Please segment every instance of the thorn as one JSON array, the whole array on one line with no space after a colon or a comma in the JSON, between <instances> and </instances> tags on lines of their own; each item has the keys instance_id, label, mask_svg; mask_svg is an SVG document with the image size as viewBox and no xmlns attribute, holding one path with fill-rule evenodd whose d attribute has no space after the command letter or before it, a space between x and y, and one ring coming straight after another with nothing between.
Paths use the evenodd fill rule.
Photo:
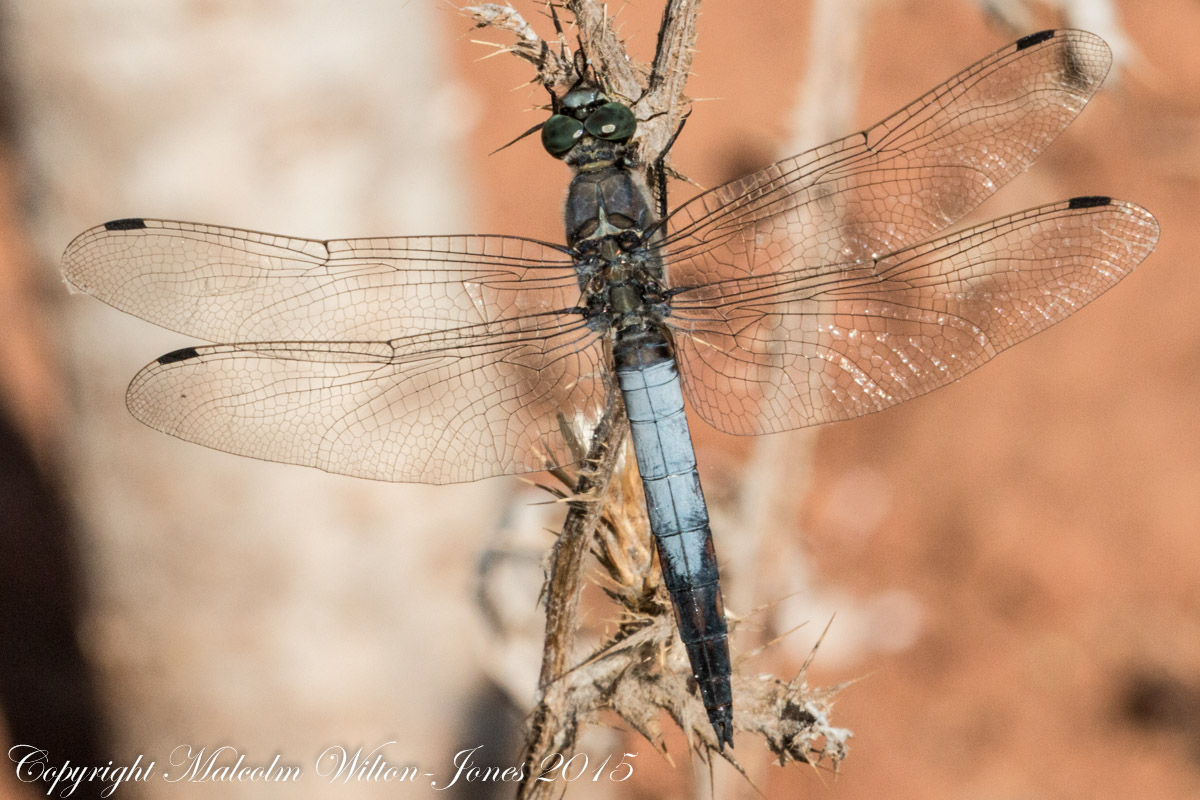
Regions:
<instances>
[{"instance_id":1,"label":"thorn","mask_svg":"<svg viewBox=\"0 0 1200 800\"><path fill-rule=\"evenodd\" d=\"M836 617L836 613L830 615L830 617L824 629L805 660L798 674L802 676L806 675L808 670L825 638L831 628Z\"/></svg>"}]
</instances>

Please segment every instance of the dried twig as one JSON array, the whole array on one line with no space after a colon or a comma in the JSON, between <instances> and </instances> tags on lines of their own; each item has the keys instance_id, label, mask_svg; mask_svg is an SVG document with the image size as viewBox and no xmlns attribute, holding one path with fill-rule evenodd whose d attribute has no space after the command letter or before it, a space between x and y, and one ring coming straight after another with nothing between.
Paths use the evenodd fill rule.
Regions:
<instances>
[{"instance_id":1,"label":"dried twig","mask_svg":"<svg viewBox=\"0 0 1200 800\"><path fill-rule=\"evenodd\" d=\"M543 487L570 504L570 513L554 550L546 594L547 620L537 706L531 716L525 775L518 797L537 798L556 784L537 782L536 766L552 753L571 754L581 725L602 709L612 709L660 750L664 749L659 717L665 712L686 734L701 759L718 753L740 769L730 751L721 752L696 691L651 544L639 479L632 459L620 459L628 427L618 392L610 387L606 414L593 436L580 474L564 469L553 472L563 488ZM564 10L573 16L576 44L573 48L559 19L559 6L548 6L558 33L553 44L539 37L512 7L488 5L465 8L476 24L505 32L517 41L502 48L533 64L541 84L558 96L581 79L580 69L634 108L638 121L637 139L639 162L651 169L676 132L689 107L683 91L692 64L699 0L668 0L653 62L648 68L630 61L603 8L596 0L567 0ZM733 675L738 727L762 736L782 763L831 761L835 767L844 756L849 732L830 727L827 718L831 694L810 693L802 673L792 683ZM616 630L581 660L575 652L583 572L589 543L608 580L600 585L623 610Z\"/></svg>"},{"instance_id":2,"label":"dried twig","mask_svg":"<svg viewBox=\"0 0 1200 800\"><path fill-rule=\"evenodd\" d=\"M533 714L525 760L525 780L521 783L520 797L535 797L540 787L550 785L534 781L538 774L535 768L545 754L556 752L564 753L573 749L579 721L569 701L569 684L561 680L567 671L578 627L578 607L582 584L584 559L604 509L604 499L623 443L628 433L628 424L620 394L614 382L610 382L605 411L593 434L592 443L584 462L587 466L574 485L574 496L561 534L554 549L547 593L547 612L545 645L539 683L541 698Z\"/></svg>"}]
</instances>

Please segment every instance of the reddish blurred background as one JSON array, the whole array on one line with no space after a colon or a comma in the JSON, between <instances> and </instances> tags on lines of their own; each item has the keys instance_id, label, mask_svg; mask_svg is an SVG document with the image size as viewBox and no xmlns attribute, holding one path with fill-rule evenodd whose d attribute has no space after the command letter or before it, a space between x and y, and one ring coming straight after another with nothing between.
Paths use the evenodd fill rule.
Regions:
<instances>
[{"instance_id":1,"label":"reddish blurred background","mask_svg":"<svg viewBox=\"0 0 1200 800\"><path fill-rule=\"evenodd\" d=\"M443 3L363 4L127 0L85 10L57 0L25 0L3 12L5 150L0 171L0 377L9 429L0 512L5 584L0 666L10 741L57 741L81 760L146 753L163 760L176 744L240 746L261 762L282 751L307 766L326 745L395 742L394 759L441 771L464 742L513 753L514 717L493 685L532 694L538 622L500 642L472 605L485 549L523 565L520 607L533 610L544 520L524 516L543 497L506 478L466 487L387 487L210 453L142 429L123 412L123 385L141 364L181 342L60 287L56 259L73 234L101 220L143 213L314 236L494 231L558 240L566 171L530 140L488 158L486 154L542 118L526 66L477 42L465 18ZM1110 194L1151 208L1164 228L1160 247L1134 275L1095 304L956 385L870 418L759 440L729 439L696 422L703 478L715 500L717 544L734 612L777 603L751 620L767 636L810 623L743 668L790 676L835 613L808 681L815 686L855 681L840 693L833 722L855 732L841 775L771 767L748 737L735 751L767 797L913 798L1200 797L1200 324L1187 297L1200 297L1194 205L1200 183L1200 6L1184 0L1006 4L961 0L764 4L706 2L689 94L701 99L671 157L676 168L706 187L876 120L1020 34L1064 24L1093 29L1113 43L1119 62L1100 96L1032 170L985 205L976 220L1079 194ZM587 747L641 752L633 781L585 790L616 797L706 795L707 774L672 740L673 767L629 734L600 730ZM635 56L650 57L661 8L611 5ZM127 789L145 796L262 796L264 787L154 784ZM716 766L717 797L755 796L733 769ZM394 787L364 784L336 790L349 797L394 794ZM552 30L535 3L516 4L544 35ZM317 780L276 792L326 796ZM518 549L496 530L534 530ZM733 644L744 654L758 641L749 632Z\"/></svg>"}]
</instances>

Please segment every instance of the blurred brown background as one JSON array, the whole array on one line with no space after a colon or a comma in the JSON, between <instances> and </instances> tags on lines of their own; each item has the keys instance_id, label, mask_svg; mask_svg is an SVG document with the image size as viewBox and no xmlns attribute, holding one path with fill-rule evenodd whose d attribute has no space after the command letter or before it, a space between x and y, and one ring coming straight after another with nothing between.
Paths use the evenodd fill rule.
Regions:
<instances>
[{"instance_id":1,"label":"blurred brown background","mask_svg":"<svg viewBox=\"0 0 1200 800\"><path fill-rule=\"evenodd\" d=\"M485 155L543 117L525 65L475 42L466 19L445 3L114 0L85 7L59 0L16 0L2 11L4 151L0 163L0 377L6 423L0 494L0 680L9 742L52 741L78 761L168 757L176 745L239 747L256 764L282 753L309 773L297 787L151 783L118 791L140 797L394 796L392 784L325 785L310 767L326 746L388 746L390 760L444 774L458 748L486 743L498 763L514 758L518 717L499 687L526 704L536 680L538 556L550 541L544 496L511 478L444 488L379 485L209 452L139 427L123 410L123 386L142 363L187 341L64 290L56 261L72 235L105 219L148 214L320 237L494 230L558 241L566 170L530 140L490 157ZM1141 203L1158 215L1164 234L1155 255L1108 296L958 384L868 419L757 440L730 439L694 423L731 610L749 613L764 637L810 623L742 668L790 676L834 613L809 683L846 682L833 721L855 732L840 776L766 765L756 741L739 738L736 753L766 797L915 798L1200 797L1200 338L1195 201L1200 183L1200 5L1183 0L986 3L956 0L750 4L707 0L689 94L701 98L672 156L675 167L706 187L875 121L1018 35L1059 24L1094 30L1113 44L1118 63L1099 97L1032 170L985 205L977 220L1080 194L1107 194ZM595 729L588 752L640 751L635 778L622 785L571 786L575 796L708 797L707 772L672 741L673 767L622 730ZM636 56L652 54L659 4L609 5ZM474 603L481 577L506 602L503 636ZM716 767L717 797L755 796L733 769ZM552 30L535 3L515 4L544 35ZM34 796L1 769L0 794Z\"/></svg>"}]
</instances>

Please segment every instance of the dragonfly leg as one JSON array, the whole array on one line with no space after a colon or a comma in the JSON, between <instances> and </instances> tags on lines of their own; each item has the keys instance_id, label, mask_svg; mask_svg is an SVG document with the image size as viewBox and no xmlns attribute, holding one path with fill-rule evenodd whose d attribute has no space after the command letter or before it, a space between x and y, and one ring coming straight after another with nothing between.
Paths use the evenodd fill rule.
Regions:
<instances>
[{"instance_id":1,"label":"dragonfly leg","mask_svg":"<svg viewBox=\"0 0 1200 800\"><path fill-rule=\"evenodd\" d=\"M659 219L663 220L668 216L669 210L667 203L667 170L666 161L670 151L683 129L691 113L690 108L683 116L673 134L655 161L652 170L654 177L654 191L659 207Z\"/></svg>"}]
</instances>

